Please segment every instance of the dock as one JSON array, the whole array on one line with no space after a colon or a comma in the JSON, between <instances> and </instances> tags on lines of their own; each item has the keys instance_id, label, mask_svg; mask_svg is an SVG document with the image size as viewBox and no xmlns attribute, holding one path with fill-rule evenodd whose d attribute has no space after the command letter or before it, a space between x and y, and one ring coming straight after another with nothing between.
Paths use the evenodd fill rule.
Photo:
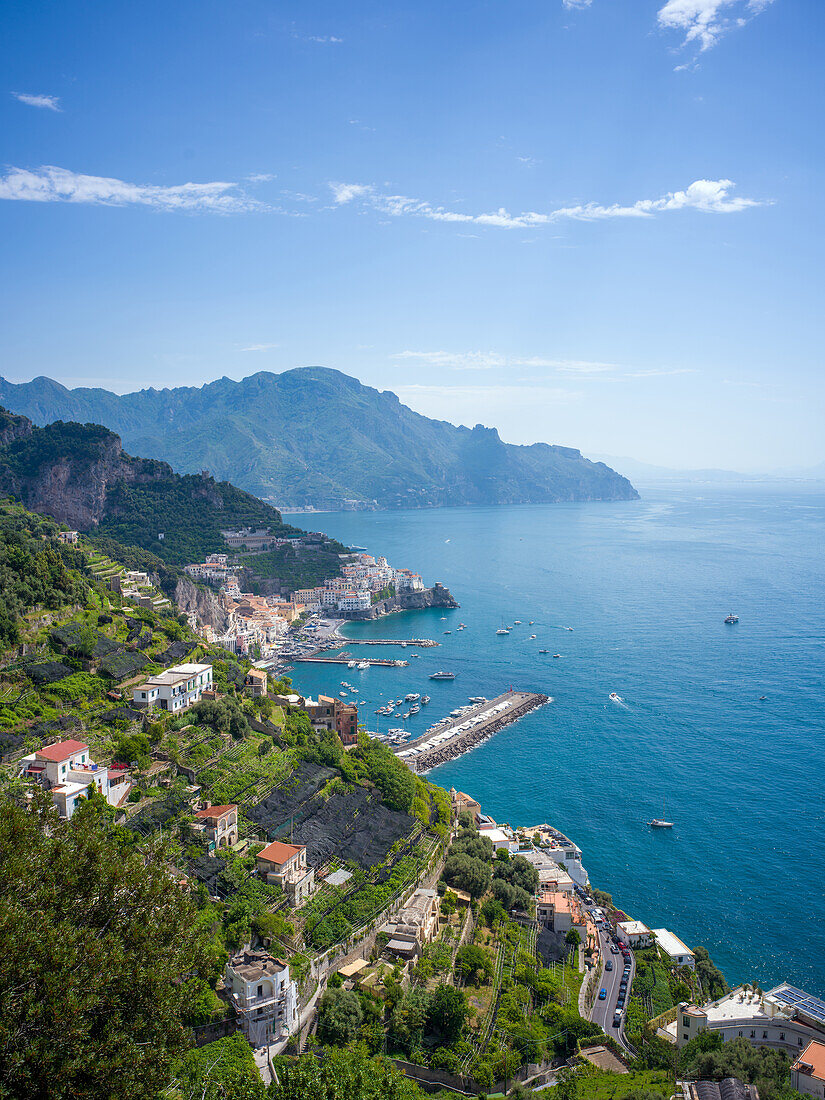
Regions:
<instances>
[{"instance_id":1,"label":"dock","mask_svg":"<svg viewBox=\"0 0 825 1100\"><path fill-rule=\"evenodd\" d=\"M320 649L306 656L290 658L293 664L302 663L316 663L348 666L351 661L355 660L352 655L346 652L330 657L321 655L325 651ZM389 667L407 667L409 663L405 660L382 658L358 658L359 663L366 663L370 666Z\"/></svg>"},{"instance_id":2,"label":"dock","mask_svg":"<svg viewBox=\"0 0 825 1100\"><path fill-rule=\"evenodd\" d=\"M393 750L412 770L419 773L427 771L455 759L524 715L550 701L550 696L537 693L511 690L490 701L478 705L461 716L443 721L434 729L418 738ZM475 719L480 719L467 728L462 728Z\"/></svg>"},{"instance_id":3,"label":"dock","mask_svg":"<svg viewBox=\"0 0 825 1100\"><path fill-rule=\"evenodd\" d=\"M385 645L389 646L412 647L429 648L438 646L442 644L432 639L351 639L347 638L345 643L349 646L361 645L372 646L380 646Z\"/></svg>"}]
</instances>

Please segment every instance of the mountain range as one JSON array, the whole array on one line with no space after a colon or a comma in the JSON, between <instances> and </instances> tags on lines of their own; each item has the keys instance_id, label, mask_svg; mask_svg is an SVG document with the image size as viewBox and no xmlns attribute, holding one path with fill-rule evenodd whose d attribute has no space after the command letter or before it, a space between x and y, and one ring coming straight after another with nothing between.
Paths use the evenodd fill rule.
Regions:
<instances>
[{"instance_id":1,"label":"mountain range","mask_svg":"<svg viewBox=\"0 0 825 1100\"><path fill-rule=\"evenodd\" d=\"M0 378L0 403L42 426L56 420L95 422L118 433L129 450L166 461L184 474L208 470L215 476L284 507L314 508L371 507L387 508L479 504L636 500L633 484L603 463L587 461L577 449L540 443L524 446L503 443L495 428L458 426L423 416L404 406L393 392L373 389L338 371L320 367L303 367L277 374L262 372L239 381L223 378L198 388L149 389L120 396L104 389L68 388L45 376L18 385Z\"/></svg>"}]
</instances>

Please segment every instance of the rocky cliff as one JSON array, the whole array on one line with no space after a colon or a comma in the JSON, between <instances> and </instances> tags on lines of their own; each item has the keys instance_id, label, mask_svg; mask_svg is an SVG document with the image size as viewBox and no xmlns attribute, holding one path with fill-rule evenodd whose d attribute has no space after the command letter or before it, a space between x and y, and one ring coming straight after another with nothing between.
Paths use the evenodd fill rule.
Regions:
<instances>
[{"instance_id":1,"label":"rocky cliff","mask_svg":"<svg viewBox=\"0 0 825 1100\"><path fill-rule=\"evenodd\" d=\"M200 623L213 629L222 636L228 630L230 617L224 608L216 593L210 589L196 585L188 576L183 575L178 580L174 594L175 603L182 612L194 612Z\"/></svg>"}]
</instances>

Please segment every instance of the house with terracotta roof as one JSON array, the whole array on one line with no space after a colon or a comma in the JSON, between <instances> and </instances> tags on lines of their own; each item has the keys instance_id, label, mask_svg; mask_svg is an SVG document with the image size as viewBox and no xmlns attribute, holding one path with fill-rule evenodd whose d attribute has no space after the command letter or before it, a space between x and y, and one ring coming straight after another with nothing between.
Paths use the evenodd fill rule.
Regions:
<instances>
[{"instance_id":1,"label":"house with terracotta roof","mask_svg":"<svg viewBox=\"0 0 825 1100\"><path fill-rule=\"evenodd\" d=\"M825 1044L812 1039L807 1045L801 1054L791 1067L791 1085L801 1093L823 1099L825 1095Z\"/></svg>"},{"instance_id":2,"label":"house with terracotta roof","mask_svg":"<svg viewBox=\"0 0 825 1100\"><path fill-rule=\"evenodd\" d=\"M196 823L196 830L200 826L210 842L210 850L222 847L230 847L238 841L238 829L237 818L238 806L231 804L214 806L208 804L195 813Z\"/></svg>"},{"instance_id":3,"label":"house with terracotta roof","mask_svg":"<svg viewBox=\"0 0 825 1100\"><path fill-rule=\"evenodd\" d=\"M244 685L246 692L254 697L267 697L268 679L266 670L253 667L249 669L246 675Z\"/></svg>"},{"instance_id":4,"label":"house with terracotta roof","mask_svg":"<svg viewBox=\"0 0 825 1100\"><path fill-rule=\"evenodd\" d=\"M470 813L474 821L478 821L479 816L481 812L480 804L465 793L451 787L450 792L453 816L456 820L462 812L466 812Z\"/></svg>"},{"instance_id":5,"label":"house with terracotta roof","mask_svg":"<svg viewBox=\"0 0 825 1100\"><path fill-rule=\"evenodd\" d=\"M124 804L132 785L128 773L122 769L113 769L99 765L91 760L88 745L77 740L70 739L46 746L23 758L20 763L20 774L22 778L32 780L49 792L61 817L71 818L79 801L88 797L91 788L95 787L113 807Z\"/></svg>"},{"instance_id":6,"label":"house with terracotta roof","mask_svg":"<svg viewBox=\"0 0 825 1100\"><path fill-rule=\"evenodd\" d=\"M288 896L295 907L301 904L315 891L315 869L307 865L306 846L288 844L275 840L257 854L256 861L258 873L267 882L281 887Z\"/></svg>"}]
</instances>

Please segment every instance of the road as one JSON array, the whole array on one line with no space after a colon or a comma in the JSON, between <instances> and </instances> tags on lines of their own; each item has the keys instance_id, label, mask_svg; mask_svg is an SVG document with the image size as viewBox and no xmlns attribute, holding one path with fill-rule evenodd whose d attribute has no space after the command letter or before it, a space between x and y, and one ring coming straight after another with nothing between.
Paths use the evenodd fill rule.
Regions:
<instances>
[{"instance_id":1,"label":"road","mask_svg":"<svg viewBox=\"0 0 825 1100\"><path fill-rule=\"evenodd\" d=\"M611 954L612 938L603 928L599 933L602 956L605 961L612 960L614 969L610 972L603 971L600 988L607 989L607 997L603 1000L595 999L591 1013L591 1020L601 1026L607 1035L611 1036L627 1049L627 1045L623 1032L623 1026L617 1029L612 1025L625 963L621 954ZM635 959L631 950L630 957L630 971L626 998L627 1002L635 973Z\"/></svg>"}]
</instances>

